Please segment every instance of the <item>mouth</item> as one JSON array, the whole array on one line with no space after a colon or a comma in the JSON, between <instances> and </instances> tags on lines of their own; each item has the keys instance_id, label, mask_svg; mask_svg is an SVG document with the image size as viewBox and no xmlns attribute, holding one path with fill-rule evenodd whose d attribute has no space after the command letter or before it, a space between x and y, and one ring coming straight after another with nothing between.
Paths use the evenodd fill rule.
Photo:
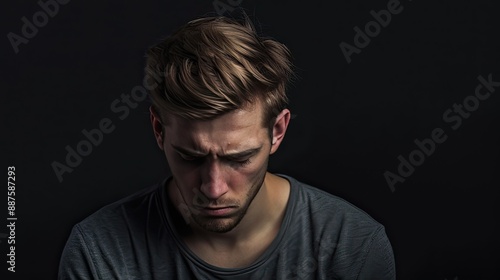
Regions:
<instances>
[{"instance_id":1,"label":"mouth","mask_svg":"<svg viewBox=\"0 0 500 280\"><path fill-rule=\"evenodd\" d=\"M207 216L212 216L219 217L228 216L234 212L236 208L237 207L204 207L198 209L201 213Z\"/></svg>"}]
</instances>

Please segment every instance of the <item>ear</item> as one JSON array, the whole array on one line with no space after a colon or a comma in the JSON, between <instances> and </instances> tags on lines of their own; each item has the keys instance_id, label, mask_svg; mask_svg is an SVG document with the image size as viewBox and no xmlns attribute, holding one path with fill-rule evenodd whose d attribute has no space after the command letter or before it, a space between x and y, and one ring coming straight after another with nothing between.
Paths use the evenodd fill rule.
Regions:
<instances>
[{"instance_id":1,"label":"ear","mask_svg":"<svg viewBox=\"0 0 500 280\"><path fill-rule=\"evenodd\" d=\"M162 151L164 149L163 144L164 140L163 129L163 125L158 115L152 106L149 107L150 114L150 118L154 134L157 144Z\"/></svg>"},{"instance_id":2,"label":"ear","mask_svg":"<svg viewBox=\"0 0 500 280\"><path fill-rule=\"evenodd\" d=\"M275 122L273 126L272 136L271 145L272 143L270 154L271 154L275 153L283 140L290 120L291 115L289 110L288 109L284 109L276 118Z\"/></svg>"}]
</instances>

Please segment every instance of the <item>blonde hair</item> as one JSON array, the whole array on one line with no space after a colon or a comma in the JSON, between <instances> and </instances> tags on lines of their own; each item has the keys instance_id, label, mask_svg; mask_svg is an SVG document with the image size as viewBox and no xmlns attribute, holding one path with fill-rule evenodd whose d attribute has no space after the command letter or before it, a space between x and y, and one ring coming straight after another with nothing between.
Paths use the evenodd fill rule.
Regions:
<instances>
[{"instance_id":1,"label":"blonde hair","mask_svg":"<svg viewBox=\"0 0 500 280\"><path fill-rule=\"evenodd\" d=\"M165 113L188 119L206 120L260 101L264 104L264 125L268 125L288 104L286 88L293 75L290 50L285 46L273 39L258 36L247 15L242 23L226 17L205 17L188 22L170 36L148 49L146 55L146 79L159 78L158 84L149 91L153 107L165 122Z\"/></svg>"}]
</instances>

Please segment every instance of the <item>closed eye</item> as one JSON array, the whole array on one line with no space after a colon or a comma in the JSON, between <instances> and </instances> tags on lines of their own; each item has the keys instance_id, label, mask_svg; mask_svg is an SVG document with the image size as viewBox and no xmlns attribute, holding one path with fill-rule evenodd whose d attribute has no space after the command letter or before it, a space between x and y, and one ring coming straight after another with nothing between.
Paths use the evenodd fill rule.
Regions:
<instances>
[{"instance_id":1,"label":"closed eye","mask_svg":"<svg viewBox=\"0 0 500 280\"><path fill-rule=\"evenodd\" d=\"M226 158L225 160L229 163L233 165L243 166L247 165L251 162L250 159L252 157L247 157L249 158Z\"/></svg>"},{"instance_id":2,"label":"closed eye","mask_svg":"<svg viewBox=\"0 0 500 280\"><path fill-rule=\"evenodd\" d=\"M224 162L232 166L241 167L245 166L251 163L251 158L258 154L262 147L262 146L256 148L250 149L243 151L224 155L220 155L219 158ZM172 145L172 146L182 160L186 162L195 164L202 163L207 156L206 154L191 151L178 146Z\"/></svg>"},{"instance_id":3,"label":"closed eye","mask_svg":"<svg viewBox=\"0 0 500 280\"><path fill-rule=\"evenodd\" d=\"M182 160L187 161L185 162L196 163L201 162L204 158L204 157L188 155L180 153L178 153L178 154ZM251 162L249 157L245 159L225 159L226 162L231 165L244 166L248 165Z\"/></svg>"},{"instance_id":4,"label":"closed eye","mask_svg":"<svg viewBox=\"0 0 500 280\"><path fill-rule=\"evenodd\" d=\"M188 161L194 161L202 159L202 157L189 155L181 153L178 153L178 154L183 160Z\"/></svg>"},{"instance_id":5,"label":"closed eye","mask_svg":"<svg viewBox=\"0 0 500 280\"><path fill-rule=\"evenodd\" d=\"M241 166L244 166L249 164L250 163L250 159L245 159L247 160L234 161Z\"/></svg>"}]
</instances>

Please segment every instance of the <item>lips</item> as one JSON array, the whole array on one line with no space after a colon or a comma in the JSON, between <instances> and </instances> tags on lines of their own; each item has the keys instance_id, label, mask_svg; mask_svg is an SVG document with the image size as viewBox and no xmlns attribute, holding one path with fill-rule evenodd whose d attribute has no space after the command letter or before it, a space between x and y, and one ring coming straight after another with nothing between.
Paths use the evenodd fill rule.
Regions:
<instances>
[{"instance_id":1,"label":"lips","mask_svg":"<svg viewBox=\"0 0 500 280\"><path fill-rule=\"evenodd\" d=\"M234 211L235 207L204 207L199 209L200 212L208 216L216 216L218 217L227 216L229 215Z\"/></svg>"}]
</instances>

